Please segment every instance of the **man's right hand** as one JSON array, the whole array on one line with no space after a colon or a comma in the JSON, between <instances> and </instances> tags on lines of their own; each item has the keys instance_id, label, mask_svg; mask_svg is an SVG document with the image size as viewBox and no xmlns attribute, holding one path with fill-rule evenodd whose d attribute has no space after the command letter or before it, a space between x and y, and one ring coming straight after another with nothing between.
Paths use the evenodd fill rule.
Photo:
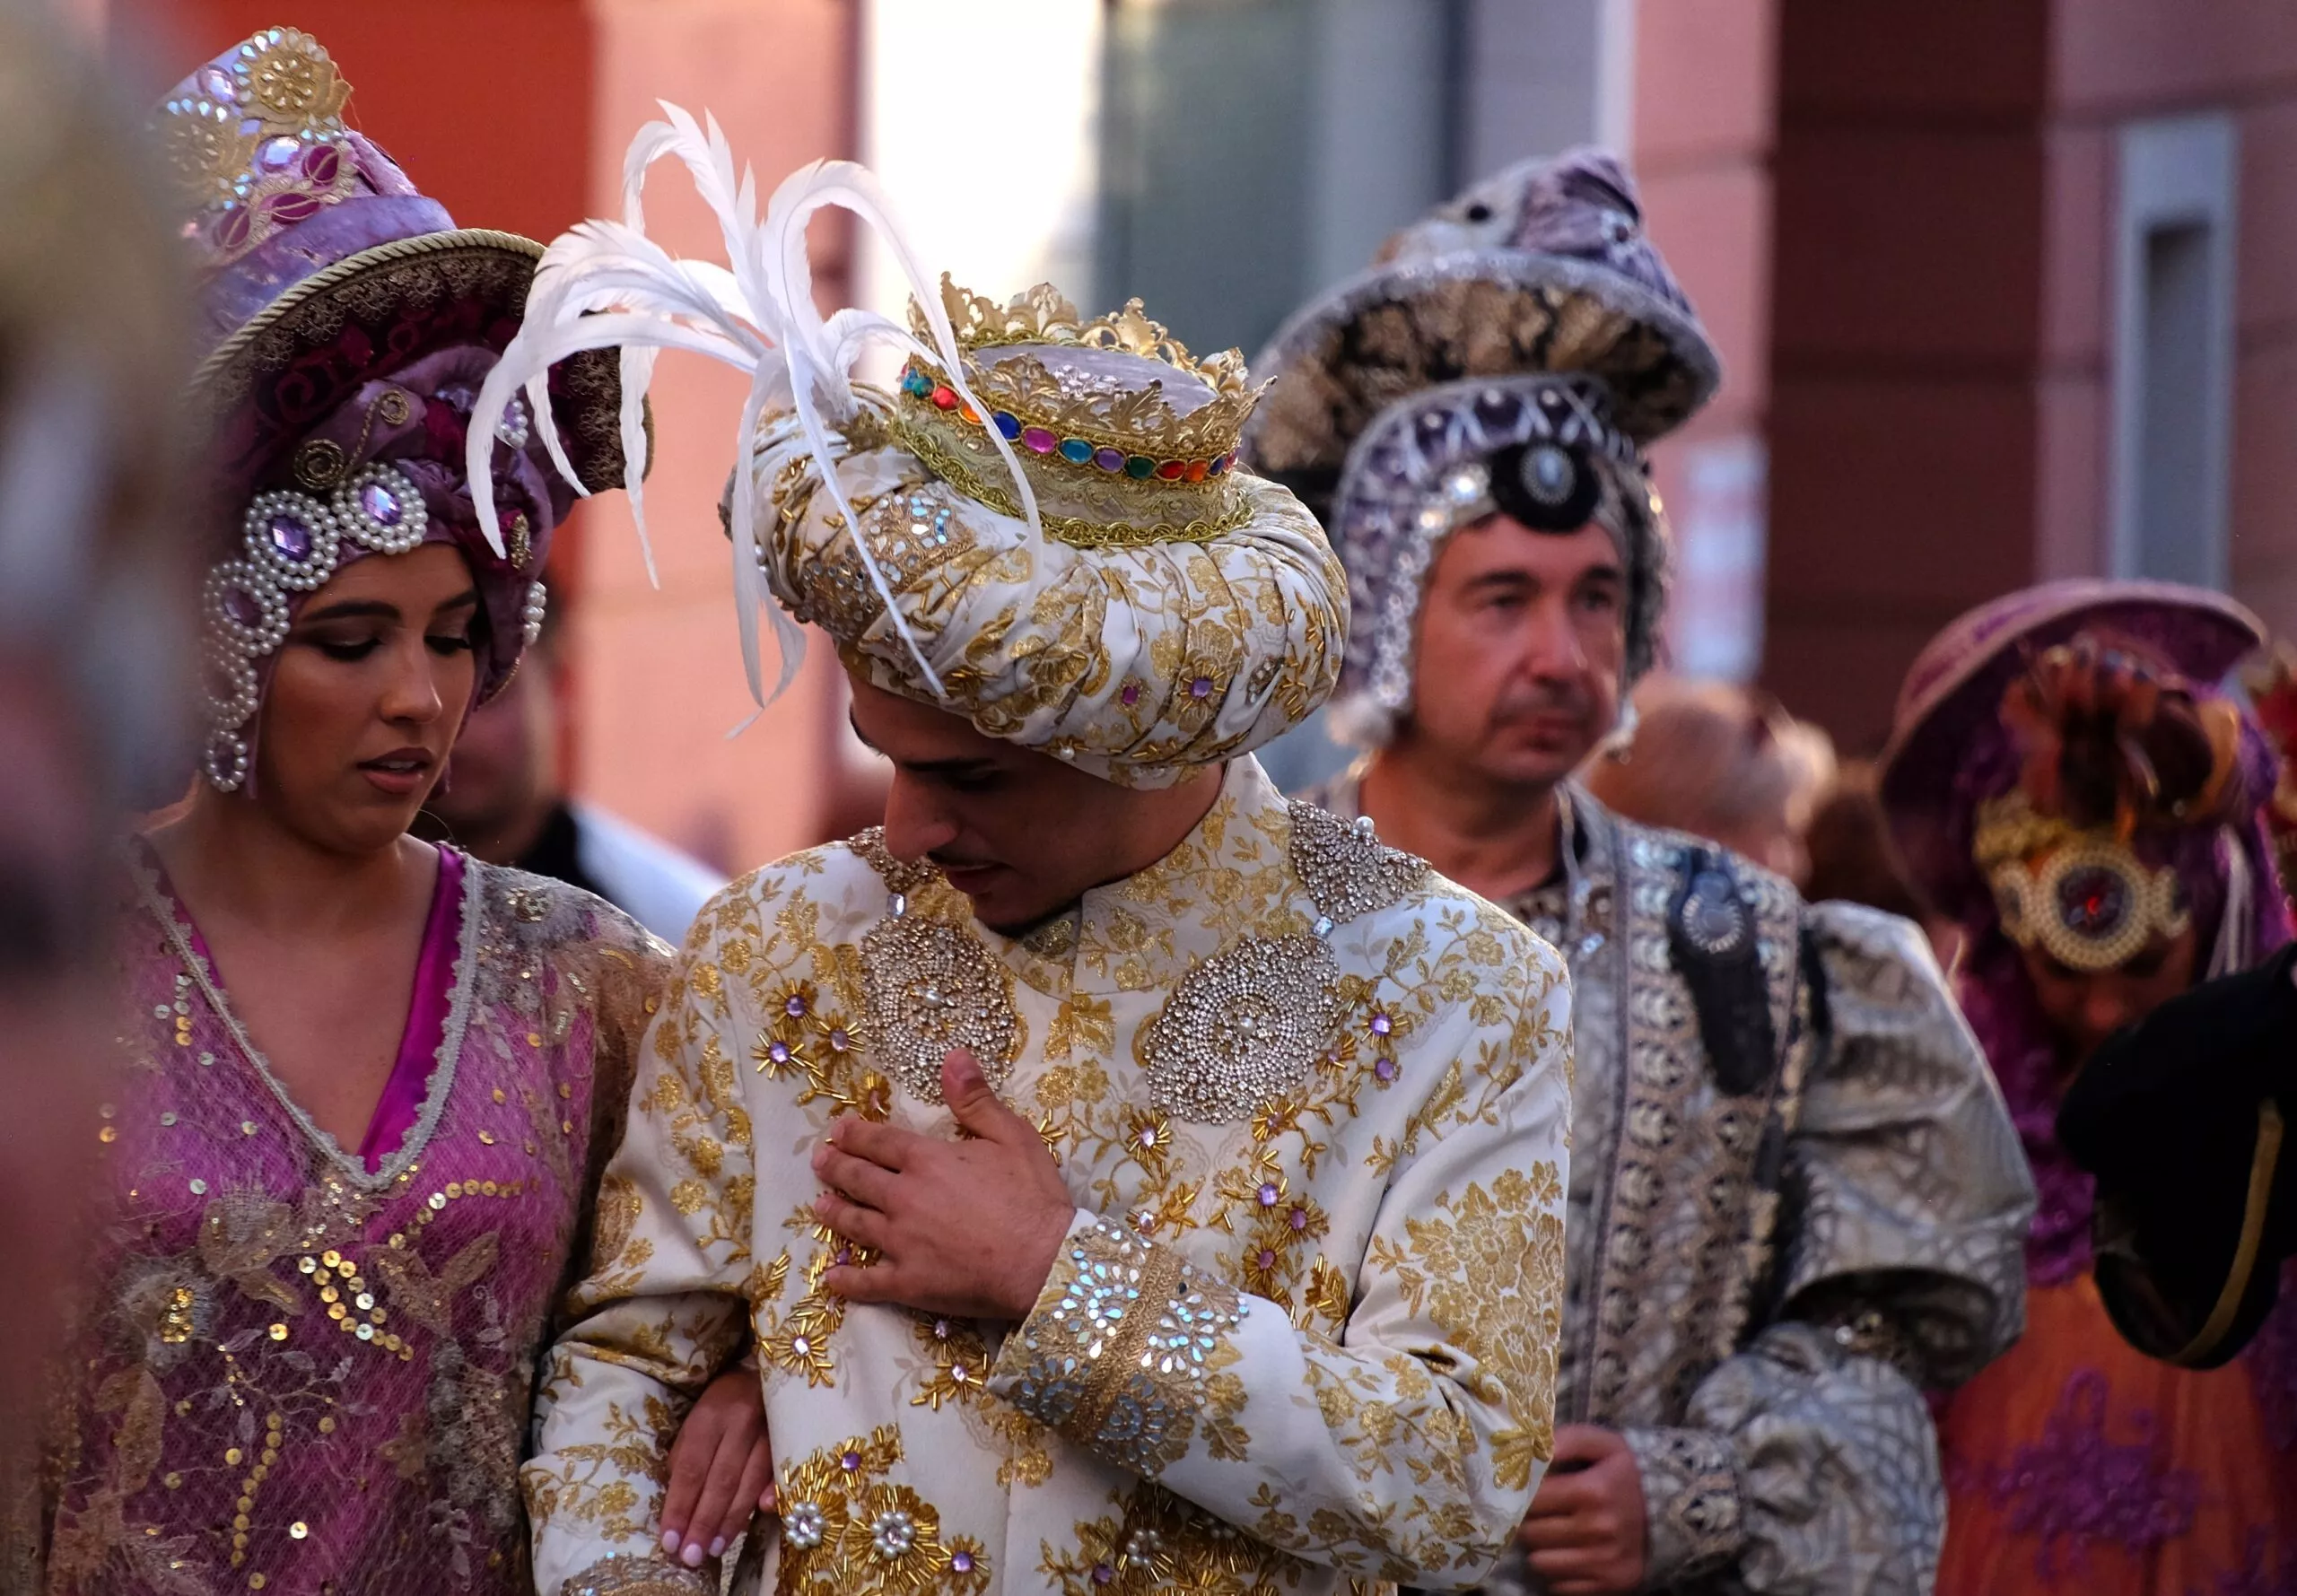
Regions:
<instances>
[{"instance_id":1,"label":"man's right hand","mask_svg":"<svg viewBox=\"0 0 2297 1596\"><path fill-rule=\"evenodd\" d=\"M1593 1426L1566 1426L1557 1431L1551 1463L1518 1534L1533 1568L1554 1596L1619 1596L1639 1588L1646 1567L1646 1512L1637 1459L1619 1433Z\"/></svg>"}]
</instances>

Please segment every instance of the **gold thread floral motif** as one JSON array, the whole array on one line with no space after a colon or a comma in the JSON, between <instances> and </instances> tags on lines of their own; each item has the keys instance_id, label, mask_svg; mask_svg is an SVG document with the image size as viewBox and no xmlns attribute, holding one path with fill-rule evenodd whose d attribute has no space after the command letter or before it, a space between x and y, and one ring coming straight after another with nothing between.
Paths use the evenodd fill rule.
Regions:
<instances>
[{"instance_id":1,"label":"gold thread floral motif","mask_svg":"<svg viewBox=\"0 0 2297 1596\"><path fill-rule=\"evenodd\" d=\"M1121 1513L1076 1524L1073 1533L1074 1550L1061 1553L1047 1546L1038 1569L1062 1596L1144 1596L1177 1590L1202 1596L1270 1596L1297 1585L1300 1566L1292 1557L1250 1539L1240 1530L1152 1485L1145 1485L1126 1499Z\"/></svg>"},{"instance_id":2,"label":"gold thread floral motif","mask_svg":"<svg viewBox=\"0 0 2297 1596\"><path fill-rule=\"evenodd\" d=\"M899 1428L888 1424L810 1455L780 1474L782 1557L776 1584L778 1596L815 1592L845 1596L912 1596L929 1589L970 1596L988 1589L990 1565L979 1540L961 1535L942 1539L939 1512L910 1487L885 1478L904 1457Z\"/></svg>"}]
</instances>

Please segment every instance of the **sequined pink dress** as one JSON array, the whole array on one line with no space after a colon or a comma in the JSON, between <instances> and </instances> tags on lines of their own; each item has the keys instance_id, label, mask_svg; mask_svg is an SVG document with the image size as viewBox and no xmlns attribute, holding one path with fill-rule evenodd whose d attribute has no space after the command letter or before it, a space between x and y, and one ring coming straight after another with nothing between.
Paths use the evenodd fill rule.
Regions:
<instances>
[{"instance_id":1,"label":"sequined pink dress","mask_svg":"<svg viewBox=\"0 0 2297 1596\"><path fill-rule=\"evenodd\" d=\"M399 1059L363 1147L347 1153L294 1107L239 1026L197 931L147 850L136 851L126 921L128 1069L95 1124L116 1208L97 1240L44 1511L48 1592L389 1596L531 1589L519 1481L537 1347L548 1346L555 1303L587 1256L588 1195L618 1135L633 1052L667 967L668 951L612 907L568 887L445 852Z\"/></svg>"}]
</instances>

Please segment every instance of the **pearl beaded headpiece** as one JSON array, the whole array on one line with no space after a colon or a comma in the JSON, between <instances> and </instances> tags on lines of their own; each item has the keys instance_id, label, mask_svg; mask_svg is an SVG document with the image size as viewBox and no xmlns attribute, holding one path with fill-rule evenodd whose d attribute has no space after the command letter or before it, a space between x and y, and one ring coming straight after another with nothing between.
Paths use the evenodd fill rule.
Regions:
<instances>
[{"instance_id":1,"label":"pearl beaded headpiece","mask_svg":"<svg viewBox=\"0 0 2297 1596\"><path fill-rule=\"evenodd\" d=\"M318 41L293 29L268 29L189 74L161 104L153 130L179 185L182 240L197 270L203 359L188 394L187 410L206 432L205 492L214 518L237 528L231 552L207 572L203 601L205 776L224 791L247 782L266 661L288 635L294 607L353 559L452 541L470 561L485 614L476 690L483 700L507 681L546 602L539 576L552 530L587 477L610 483L622 474L612 357L590 355L537 385L538 398L572 433L579 464L554 430L546 453L522 405L482 432L481 467L502 519L480 533L462 471L463 444L476 392L517 326L541 246L508 233L463 229L345 120L350 88Z\"/></svg>"}]
</instances>

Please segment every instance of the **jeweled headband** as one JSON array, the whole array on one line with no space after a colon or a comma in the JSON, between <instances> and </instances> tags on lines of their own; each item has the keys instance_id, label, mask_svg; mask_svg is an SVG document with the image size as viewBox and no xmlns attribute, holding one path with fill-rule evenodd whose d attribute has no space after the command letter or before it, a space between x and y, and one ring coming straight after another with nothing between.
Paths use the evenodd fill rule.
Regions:
<instances>
[{"instance_id":1,"label":"jeweled headband","mask_svg":"<svg viewBox=\"0 0 2297 1596\"><path fill-rule=\"evenodd\" d=\"M2193 924L2188 893L2174 866L2147 863L2133 844L2143 836L2222 827L2240 794L2240 715L2229 702L2203 696L2156 663L2098 635L2085 633L2037 654L2005 693L2001 715L2022 759L2017 785L1978 807L1972 857L1992 889L2001 930L2019 947L2039 947L2070 969L2091 972L2118 967L2156 943L2179 937Z\"/></svg>"},{"instance_id":2,"label":"jeweled headband","mask_svg":"<svg viewBox=\"0 0 2297 1596\"><path fill-rule=\"evenodd\" d=\"M495 357L490 350L454 349L432 356L391 379L374 384L294 452L286 485L258 493L240 515L238 549L207 573L202 605L206 735L200 761L204 774L221 791L237 790L247 780L255 748L250 724L258 713L266 662L286 639L295 609L347 563L369 554L401 555L430 541L455 545L471 564L485 611L474 695L481 702L507 682L523 650L538 633L547 597L539 575L548 537L571 495L555 484L521 406L494 428L505 550L499 556L476 530L461 475L462 445L471 404Z\"/></svg>"},{"instance_id":3,"label":"jeweled headband","mask_svg":"<svg viewBox=\"0 0 2297 1596\"><path fill-rule=\"evenodd\" d=\"M1345 535L1340 552L1350 580L1352 618L1337 715L1350 739L1377 745L1412 701L1415 627L1429 568L1444 541L1456 529L1501 511L1534 530L1569 532L1594 521L1612 534L1629 577L1628 671L1638 675L1648 663L1664 586L1664 547L1658 511L1634 443L1610 425L1605 386L1588 377L1520 376L1456 382L1422 391L1384 410L1350 451L1332 520Z\"/></svg>"}]
</instances>

